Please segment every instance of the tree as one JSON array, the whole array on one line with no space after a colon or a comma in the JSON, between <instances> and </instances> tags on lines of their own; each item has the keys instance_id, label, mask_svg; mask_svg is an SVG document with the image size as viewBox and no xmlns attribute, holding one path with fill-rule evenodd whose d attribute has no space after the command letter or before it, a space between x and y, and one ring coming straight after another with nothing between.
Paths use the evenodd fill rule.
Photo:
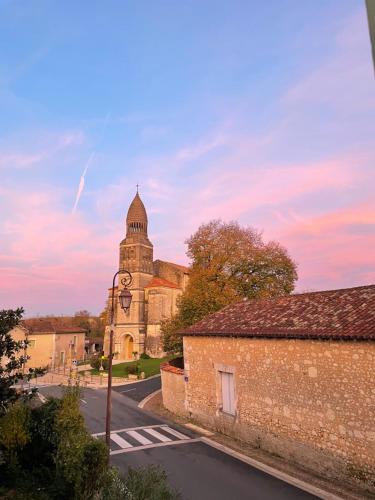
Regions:
<instances>
[{"instance_id":1,"label":"tree","mask_svg":"<svg viewBox=\"0 0 375 500\"><path fill-rule=\"evenodd\" d=\"M263 241L261 233L252 228L241 228L237 222L225 223L219 220L215 220L200 226L196 233L187 240L187 254L191 261L191 269L189 282L185 291L180 297L178 303L178 312L175 317L162 323L162 329L164 349L175 352L182 349L182 340L177 332L193 324L207 315L216 311L227 305L243 299L269 298L292 293L297 278L296 265L288 254L287 250L278 243L273 241L267 243Z\"/></svg>"},{"instance_id":2,"label":"tree","mask_svg":"<svg viewBox=\"0 0 375 500\"><path fill-rule=\"evenodd\" d=\"M103 322L103 313L99 316L92 316L89 311L85 310L80 310L75 313L72 319L73 326L85 329L87 337L93 337L91 338L100 337L104 337L104 333L105 325Z\"/></svg>"},{"instance_id":3,"label":"tree","mask_svg":"<svg viewBox=\"0 0 375 500\"><path fill-rule=\"evenodd\" d=\"M7 407L12 403L16 401L20 395L13 386L19 382L23 377L22 369L28 357L19 353L25 349L27 341L14 341L11 335L11 330L18 325L24 311L22 307L15 310L0 310L0 415L4 413Z\"/></svg>"}]
</instances>

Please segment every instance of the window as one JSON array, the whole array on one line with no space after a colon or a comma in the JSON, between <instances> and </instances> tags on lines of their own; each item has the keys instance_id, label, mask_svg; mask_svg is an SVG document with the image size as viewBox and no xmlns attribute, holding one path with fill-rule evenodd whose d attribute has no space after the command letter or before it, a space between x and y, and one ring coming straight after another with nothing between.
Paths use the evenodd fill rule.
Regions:
<instances>
[{"instance_id":1,"label":"window","mask_svg":"<svg viewBox=\"0 0 375 500\"><path fill-rule=\"evenodd\" d=\"M75 355L76 352L77 338L75 335L73 338L73 351Z\"/></svg>"},{"instance_id":2,"label":"window","mask_svg":"<svg viewBox=\"0 0 375 500\"><path fill-rule=\"evenodd\" d=\"M231 415L235 415L235 409L234 386L234 377L233 373L231 373L220 371L221 384L222 406L222 410L223 412Z\"/></svg>"},{"instance_id":3,"label":"window","mask_svg":"<svg viewBox=\"0 0 375 500\"><path fill-rule=\"evenodd\" d=\"M60 364L63 365L65 361L65 353L66 352L62 351L60 353Z\"/></svg>"},{"instance_id":4,"label":"window","mask_svg":"<svg viewBox=\"0 0 375 500\"><path fill-rule=\"evenodd\" d=\"M28 348L35 348L35 345L36 341L34 340L28 340L29 344L28 343Z\"/></svg>"}]
</instances>

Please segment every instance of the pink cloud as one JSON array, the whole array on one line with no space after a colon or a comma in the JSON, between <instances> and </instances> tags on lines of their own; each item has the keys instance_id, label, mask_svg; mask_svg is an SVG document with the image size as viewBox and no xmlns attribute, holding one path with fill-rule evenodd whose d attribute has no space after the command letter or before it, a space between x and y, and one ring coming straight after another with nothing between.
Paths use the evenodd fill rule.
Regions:
<instances>
[{"instance_id":1,"label":"pink cloud","mask_svg":"<svg viewBox=\"0 0 375 500\"><path fill-rule=\"evenodd\" d=\"M298 289L308 288L312 287L316 289L321 287L328 288L344 287L375 283L375 255L372 250L375 246L375 203L372 199L353 206L330 212L319 216L307 217L303 220L293 222L282 228L277 236L288 248L299 265L299 280Z\"/></svg>"},{"instance_id":2,"label":"pink cloud","mask_svg":"<svg viewBox=\"0 0 375 500\"><path fill-rule=\"evenodd\" d=\"M23 305L26 309L26 313L35 312L73 312L82 306L97 313L104 305L111 275L117 266L117 247L121 232L119 226L105 229L91 223L81 216L64 212L60 207L61 192L21 193L19 191L1 190L0 194L8 205L12 215L0 227L3 235L0 252L1 283L0 292L1 307L12 307Z\"/></svg>"}]
</instances>

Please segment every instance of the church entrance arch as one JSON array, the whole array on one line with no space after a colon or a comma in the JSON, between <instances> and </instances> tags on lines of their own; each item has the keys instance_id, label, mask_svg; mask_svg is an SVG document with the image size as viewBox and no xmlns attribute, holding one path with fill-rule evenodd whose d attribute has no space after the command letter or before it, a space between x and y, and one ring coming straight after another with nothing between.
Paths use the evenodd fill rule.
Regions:
<instances>
[{"instance_id":1,"label":"church entrance arch","mask_svg":"<svg viewBox=\"0 0 375 500\"><path fill-rule=\"evenodd\" d=\"M121 359L128 361L133 359L134 345L134 341L132 335L128 334L124 334L122 335L121 344L121 349L120 351L121 355Z\"/></svg>"}]
</instances>

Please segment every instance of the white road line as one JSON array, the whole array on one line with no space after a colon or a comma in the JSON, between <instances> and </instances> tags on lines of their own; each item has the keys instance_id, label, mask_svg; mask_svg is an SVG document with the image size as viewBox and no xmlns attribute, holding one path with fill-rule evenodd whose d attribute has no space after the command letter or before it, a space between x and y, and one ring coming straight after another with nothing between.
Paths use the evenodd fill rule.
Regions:
<instances>
[{"instance_id":1,"label":"white road line","mask_svg":"<svg viewBox=\"0 0 375 500\"><path fill-rule=\"evenodd\" d=\"M87 401L83 400L85 399L81 399L79 400L83 402L83 403L87 404Z\"/></svg>"},{"instance_id":2,"label":"white road line","mask_svg":"<svg viewBox=\"0 0 375 500\"><path fill-rule=\"evenodd\" d=\"M127 431L128 436L129 435L139 442L143 445L145 445L154 444L149 439L143 436L136 431L132 430L134 431Z\"/></svg>"},{"instance_id":3,"label":"white road line","mask_svg":"<svg viewBox=\"0 0 375 500\"><path fill-rule=\"evenodd\" d=\"M136 388L132 388L134 389L130 389L121 391L119 392L124 393L136 390Z\"/></svg>"},{"instance_id":4,"label":"white road line","mask_svg":"<svg viewBox=\"0 0 375 500\"><path fill-rule=\"evenodd\" d=\"M190 439L189 436L183 434L173 429L168 426L161 426L160 428L165 431L174 436L182 440Z\"/></svg>"},{"instance_id":5,"label":"white road line","mask_svg":"<svg viewBox=\"0 0 375 500\"><path fill-rule=\"evenodd\" d=\"M120 433L135 430L140 430L148 428L159 428L164 426L166 424L155 424L153 425L143 426L127 428L124 428L112 431L112 432L116 433ZM93 437L102 436L103 436L107 433L103 432L99 432L99 433L92 434Z\"/></svg>"},{"instance_id":6,"label":"white road line","mask_svg":"<svg viewBox=\"0 0 375 500\"><path fill-rule=\"evenodd\" d=\"M196 438L194 439L188 439L176 441L166 442L155 443L153 444L125 449L111 451L109 455L114 455L136 451L139 451L147 449L160 447L167 446L179 445L184 444L188 444L197 442L201 442L202 438Z\"/></svg>"},{"instance_id":7,"label":"white road line","mask_svg":"<svg viewBox=\"0 0 375 500\"><path fill-rule=\"evenodd\" d=\"M119 435L115 433L113 435L111 432L110 438L123 449L130 448L134 447L133 446Z\"/></svg>"},{"instance_id":8,"label":"white road line","mask_svg":"<svg viewBox=\"0 0 375 500\"><path fill-rule=\"evenodd\" d=\"M339 497L333 494L311 484L307 483L279 470L265 464L234 450L211 439L205 437L201 437L200 441L243 462L268 474L294 486L300 489L308 492L324 500L344 500L343 497Z\"/></svg>"},{"instance_id":9,"label":"white road line","mask_svg":"<svg viewBox=\"0 0 375 500\"><path fill-rule=\"evenodd\" d=\"M163 435L154 429L144 429L145 432L156 438L162 442L168 442L173 440L168 437Z\"/></svg>"}]
</instances>

